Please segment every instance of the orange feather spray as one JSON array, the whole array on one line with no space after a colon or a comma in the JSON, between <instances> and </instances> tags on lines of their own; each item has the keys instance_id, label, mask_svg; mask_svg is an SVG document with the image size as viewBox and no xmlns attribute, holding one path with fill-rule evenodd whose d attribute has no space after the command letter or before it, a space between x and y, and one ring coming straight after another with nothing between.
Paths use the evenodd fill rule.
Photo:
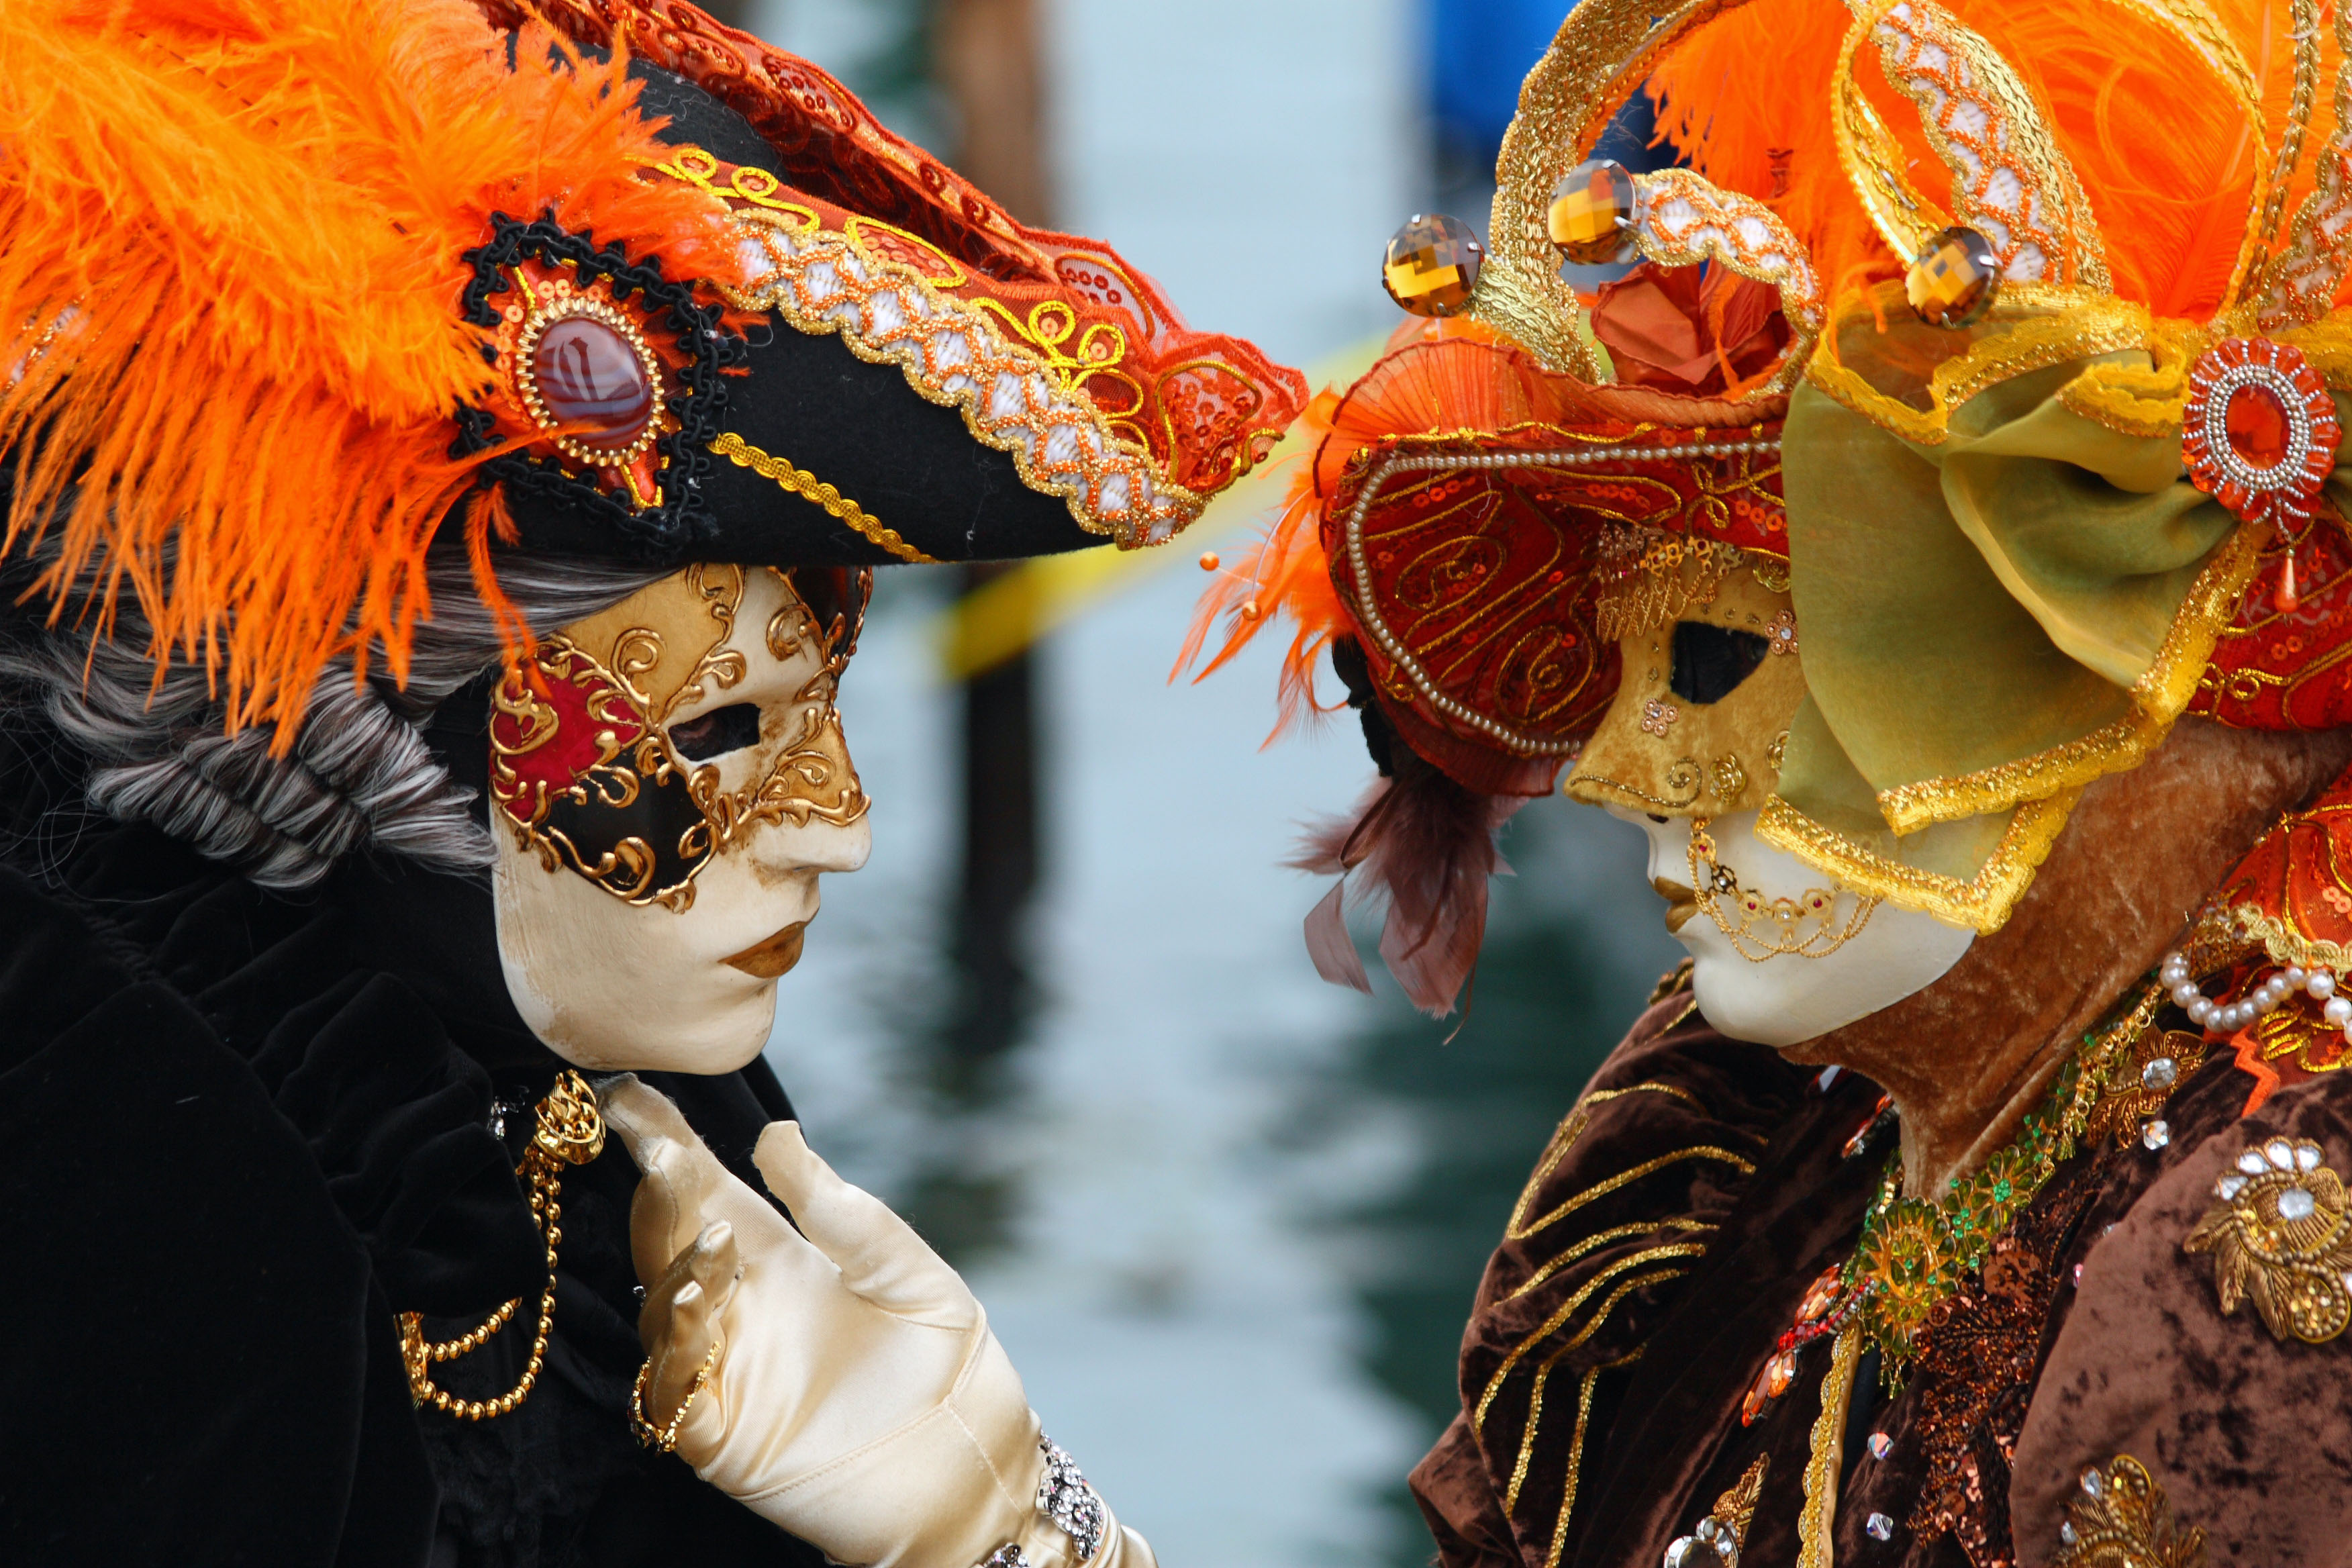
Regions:
<instances>
[{"instance_id":1,"label":"orange feather spray","mask_svg":"<svg viewBox=\"0 0 2352 1568\"><path fill-rule=\"evenodd\" d=\"M154 629L154 658L198 662L215 679L232 728L275 721L286 746L321 668L339 654L403 673L414 622L428 613L425 549L474 474L450 455L453 408L488 390L482 333L458 319L467 250L488 238L490 214L540 215L661 259L671 276L709 276L732 264L705 196L643 174L665 155L617 59L587 60L540 27L526 31L509 70L504 42L466 0L41 0L0 9L0 458L15 464L5 547L20 552L55 528L63 552L40 584L61 614L76 580L94 573L100 596L79 610L109 621L127 588ZM477 532L492 527L496 505L477 509Z\"/></svg>"}]
</instances>

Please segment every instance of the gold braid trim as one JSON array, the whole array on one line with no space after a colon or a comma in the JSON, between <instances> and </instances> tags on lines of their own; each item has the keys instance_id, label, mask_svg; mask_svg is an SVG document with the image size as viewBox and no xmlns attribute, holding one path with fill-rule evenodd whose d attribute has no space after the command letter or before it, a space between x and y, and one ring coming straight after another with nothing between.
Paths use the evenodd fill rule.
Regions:
<instances>
[{"instance_id":1,"label":"gold braid trim","mask_svg":"<svg viewBox=\"0 0 2352 1568\"><path fill-rule=\"evenodd\" d=\"M730 229L740 245L761 251L768 269L742 287L714 280L718 292L740 309L773 311L800 331L815 336L837 335L852 353L868 363L896 365L915 393L935 405L957 409L973 439L1008 455L1029 489L1065 499L1078 526L1131 550L1162 542L1197 519L1209 499L1169 479L1130 421L1106 416L1087 387L1092 377L1115 374L1124 348L1103 339L1099 360L1038 351L1007 339L987 310L938 288L908 266L861 247L849 236L802 226L784 214L747 207L732 214Z\"/></svg>"},{"instance_id":2,"label":"gold braid trim","mask_svg":"<svg viewBox=\"0 0 2352 1568\"><path fill-rule=\"evenodd\" d=\"M2271 534L2269 524L2242 525L2218 548L2192 585L2153 661L2130 689L2131 712L2082 737L2041 752L1974 773L1906 784L1878 793L1877 800L1888 824L1897 834L1908 834L1939 822L1969 818L2078 788L2103 775L2137 766L2160 744L2196 691L2212 651Z\"/></svg>"},{"instance_id":3,"label":"gold braid trim","mask_svg":"<svg viewBox=\"0 0 2352 1568\"><path fill-rule=\"evenodd\" d=\"M1706 1250L1705 1242L1669 1244L1646 1249L1609 1263L1518 1344L1497 1367L1472 1414L1471 1426L1474 1434L1479 1430L1510 1372L1534 1349L1538 1342L1562 1328L1584 1303L1620 1276L1658 1260L1699 1257ZM1564 1349L1581 1344L1598 1327L1617 1302L1631 1290L1659 1279L1679 1277L1683 1270L1674 1269L1628 1281L1608 1298Z\"/></svg>"},{"instance_id":4,"label":"gold braid trim","mask_svg":"<svg viewBox=\"0 0 2352 1568\"><path fill-rule=\"evenodd\" d=\"M1833 400L1902 438L1921 446L1937 446L1948 438L1950 412L1992 386L2048 366L2149 345L2154 326L2146 307L2079 289L2044 285L2016 285L2003 289L2005 304L1992 331L1935 368L1928 387L1932 408L1925 412L1879 391L1837 357L1838 322L1831 323L1806 370L1806 378Z\"/></svg>"},{"instance_id":5,"label":"gold braid trim","mask_svg":"<svg viewBox=\"0 0 2352 1568\"><path fill-rule=\"evenodd\" d=\"M2236 932L2259 942L2273 960L2281 964L2352 972L2352 946L2308 938L2285 919L2269 914L2255 904L2232 905L2227 913Z\"/></svg>"},{"instance_id":6,"label":"gold braid trim","mask_svg":"<svg viewBox=\"0 0 2352 1568\"><path fill-rule=\"evenodd\" d=\"M1580 1390L1578 1411L1566 1470L1562 1504L1553 1531L1543 1568L1558 1568L1564 1546L1565 1535L1580 1488L1581 1451L1586 1436L1595 1386L1601 1373L1622 1368L1640 1359L1643 1350L1637 1349L1623 1358L1591 1368L1584 1376Z\"/></svg>"},{"instance_id":7,"label":"gold braid trim","mask_svg":"<svg viewBox=\"0 0 2352 1568\"><path fill-rule=\"evenodd\" d=\"M2080 791L2069 790L2049 799L2021 804L1997 847L1973 879L1965 880L1931 872L1885 857L1820 824L1776 795L1763 805L1756 832L1761 841L1791 853L1859 894L1885 899L1901 908L1928 913L1948 923L1989 934L2001 928L2062 830Z\"/></svg>"},{"instance_id":8,"label":"gold braid trim","mask_svg":"<svg viewBox=\"0 0 2352 1568\"><path fill-rule=\"evenodd\" d=\"M945 563L907 542L898 531L884 525L831 484L819 481L815 476L743 441L740 436L727 431L710 443L709 450L777 483L782 488L817 505L881 549L908 563L938 564Z\"/></svg>"},{"instance_id":9,"label":"gold braid trim","mask_svg":"<svg viewBox=\"0 0 2352 1568\"><path fill-rule=\"evenodd\" d=\"M1822 1385L1820 1415L1811 1427L1810 1458L1804 1474L1803 1504L1799 1522L1800 1542L1797 1568L1833 1568L1833 1543L1832 1533L1836 1510L1843 1432L1863 1341L1859 1321L1850 1323L1837 1337L1831 1365Z\"/></svg>"}]
</instances>

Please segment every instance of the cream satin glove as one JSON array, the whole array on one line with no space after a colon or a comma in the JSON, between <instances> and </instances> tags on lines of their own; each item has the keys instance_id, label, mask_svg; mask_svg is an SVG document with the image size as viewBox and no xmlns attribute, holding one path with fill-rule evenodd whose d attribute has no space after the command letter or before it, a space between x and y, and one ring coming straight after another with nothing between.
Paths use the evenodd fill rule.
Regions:
<instances>
[{"instance_id":1,"label":"cream satin glove","mask_svg":"<svg viewBox=\"0 0 2352 1568\"><path fill-rule=\"evenodd\" d=\"M771 1123L752 1156L765 1182L798 1222L799 1230L717 1162L668 1099L626 1075L599 1089L606 1123L622 1136L643 1175L631 1212L634 1264L646 1289L639 1331L650 1357L637 1387L646 1435L687 1458L703 1479L839 1563L867 1568L1156 1568L1147 1543L1118 1524L1067 1457L1044 1440L1019 1379L967 1285L884 1204L841 1179L806 1147L796 1123Z\"/></svg>"}]
</instances>

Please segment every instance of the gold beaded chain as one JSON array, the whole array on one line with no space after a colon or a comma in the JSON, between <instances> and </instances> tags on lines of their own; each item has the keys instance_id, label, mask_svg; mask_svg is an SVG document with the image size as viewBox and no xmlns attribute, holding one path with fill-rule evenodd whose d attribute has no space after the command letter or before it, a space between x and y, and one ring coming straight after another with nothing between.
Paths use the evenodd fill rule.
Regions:
<instances>
[{"instance_id":1,"label":"gold beaded chain","mask_svg":"<svg viewBox=\"0 0 2352 1568\"><path fill-rule=\"evenodd\" d=\"M629 1412L631 1426L641 1445L656 1448L665 1453L675 1451L677 1436L687 1415L714 1373L719 1358L720 1346L715 1342L690 1380L684 1398L664 1427L655 1428L644 1409L655 1367L654 1360L648 1356L633 1384Z\"/></svg>"},{"instance_id":2,"label":"gold beaded chain","mask_svg":"<svg viewBox=\"0 0 2352 1568\"><path fill-rule=\"evenodd\" d=\"M434 1342L424 1338L421 1312L402 1312L397 1321L413 1402L467 1421L507 1415L528 1397L543 1365L555 1303L557 1256L562 1237L560 1194L563 1166L585 1164L598 1156L604 1143L604 1127L594 1092L577 1070L564 1069L535 1110L535 1131L516 1173L527 1183L531 1215L544 1240L549 1276L541 1301L536 1332L526 1367L514 1388L489 1401L462 1399L434 1384L429 1368L478 1350L514 1319L522 1302L520 1298L505 1302L485 1322L457 1339Z\"/></svg>"}]
</instances>

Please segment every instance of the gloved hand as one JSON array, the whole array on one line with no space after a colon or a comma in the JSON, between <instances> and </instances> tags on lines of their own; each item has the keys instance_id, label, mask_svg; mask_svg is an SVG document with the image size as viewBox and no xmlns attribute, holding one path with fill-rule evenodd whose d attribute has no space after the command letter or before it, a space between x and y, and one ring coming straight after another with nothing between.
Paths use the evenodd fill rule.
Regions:
<instances>
[{"instance_id":1,"label":"gloved hand","mask_svg":"<svg viewBox=\"0 0 2352 1568\"><path fill-rule=\"evenodd\" d=\"M807 1148L794 1122L772 1123L761 1135L753 1161L800 1230L719 1164L668 1100L628 1075L599 1089L605 1117L644 1173L631 1211L634 1264L647 1290L639 1330L650 1359L641 1384L645 1419L708 1481L839 1563L882 1568L1008 1568L1013 1548L1031 1568L1155 1568L1143 1539L1118 1525L1065 1456L1045 1447L1017 1373L987 1326L984 1310L960 1277L879 1200L842 1180Z\"/></svg>"}]
</instances>

